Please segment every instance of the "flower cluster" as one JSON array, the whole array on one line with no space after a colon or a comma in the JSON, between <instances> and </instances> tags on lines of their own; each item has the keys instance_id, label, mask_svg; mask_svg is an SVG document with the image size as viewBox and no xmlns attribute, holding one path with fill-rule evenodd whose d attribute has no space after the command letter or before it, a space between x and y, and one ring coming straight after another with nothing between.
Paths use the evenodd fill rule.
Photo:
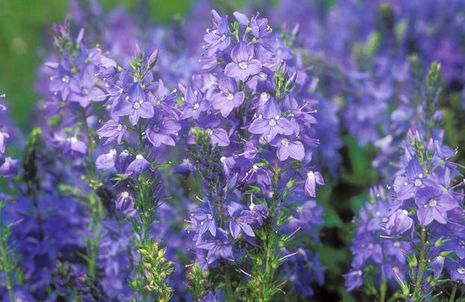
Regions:
<instances>
[{"instance_id":1,"label":"flower cluster","mask_svg":"<svg viewBox=\"0 0 465 302\"><path fill-rule=\"evenodd\" d=\"M12 133L11 124L5 112L7 108L4 104L0 103L0 176L5 177L10 177L16 175L17 169L18 161L7 155L7 146L10 142ZM5 96L1 94L0 99L6 98Z\"/></svg>"},{"instance_id":2,"label":"flower cluster","mask_svg":"<svg viewBox=\"0 0 465 302\"><path fill-rule=\"evenodd\" d=\"M290 212L286 221L277 222L282 213L297 207L319 209L311 199L316 196L316 186L325 184L322 177L311 162L312 152L317 148L315 108L317 104L306 91L310 77L295 65L295 58L280 36L274 33L267 20L258 16L248 17L238 12L234 13L235 22L230 23L229 19L212 10L212 25L208 28L204 38L203 52L200 58L200 69L187 87L181 87L184 97L180 108L182 120L188 120L188 144L192 145L189 160L192 164L192 174L200 176L204 193L199 198L201 205L193 210L189 219L196 248L197 263L204 269L239 261L246 277L248 270L255 269L244 252L251 249L266 251L270 248L263 240L270 228L276 230L284 222L287 227L282 226L282 236L303 232L314 232L315 228L304 224L318 225L318 221L312 219L316 212L309 211L296 216ZM279 251L275 247L268 252L289 255L293 252Z\"/></svg>"},{"instance_id":3,"label":"flower cluster","mask_svg":"<svg viewBox=\"0 0 465 302\"><path fill-rule=\"evenodd\" d=\"M376 199L362 210L357 227L357 234L352 247L354 255L351 272L345 275L348 288L352 290L363 285L363 276L374 272L379 275L378 284L389 282L394 288L397 283L403 295L419 299L429 299L436 294L443 280L463 281L463 271L462 256L460 251L461 233L465 225L463 213L463 193L459 190L463 184L463 176L459 170L460 166L451 160L457 153L442 142L441 133L435 127L434 119L429 119L427 123L419 123L418 128L411 128L403 145L403 154L387 187L387 195L383 189L378 189L371 195ZM422 122L428 116L441 116L434 110L437 105L438 89L438 65L433 63L425 83L427 93L419 114Z\"/></svg>"}]
</instances>

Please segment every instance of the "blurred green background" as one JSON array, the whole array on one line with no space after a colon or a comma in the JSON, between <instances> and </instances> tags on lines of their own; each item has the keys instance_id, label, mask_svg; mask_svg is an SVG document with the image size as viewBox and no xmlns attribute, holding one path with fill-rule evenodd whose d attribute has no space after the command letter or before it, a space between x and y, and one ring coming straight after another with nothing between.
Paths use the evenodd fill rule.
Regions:
<instances>
[{"instance_id":1,"label":"blurred green background","mask_svg":"<svg viewBox=\"0 0 465 302\"><path fill-rule=\"evenodd\" d=\"M39 97L34 91L34 86L37 76L37 69L42 60L45 53L45 47L50 44L52 33L51 27L53 23L62 23L67 16L69 1L65 0L0 0L0 94L5 93L14 120L22 129L31 127L29 120ZM106 11L119 5L133 10L138 1L147 2L150 8L150 13L154 20L161 23L168 22L173 14L182 14L188 11L193 0L101 0L99 2Z\"/></svg>"}]
</instances>

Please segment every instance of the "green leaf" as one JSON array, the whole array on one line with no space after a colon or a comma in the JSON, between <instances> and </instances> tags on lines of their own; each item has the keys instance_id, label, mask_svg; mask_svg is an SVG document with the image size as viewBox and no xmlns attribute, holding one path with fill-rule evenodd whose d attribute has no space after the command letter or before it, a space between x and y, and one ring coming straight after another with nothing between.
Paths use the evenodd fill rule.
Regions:
<instances>
[{"instance_id":1,"label":"green leaf","mask_svg":"<svg viewBox=\"0 0 465 302\"><path fill-rule=\"evenodd\" d=\"M348 149L348 155L350 163L351 169L348 173L344 173L342 177L345 182L358 186L365 187L369 186L376 181L376 173L371 164L372 156L370 156L370 150L366 147L360 147L357 143L354 138L347 136L346 135L343 139Z\"/></svg>"},{"instance_id":2,"label":"green leaf","mask_svg":"<svg viewBox=\"0 0 465 302\"><path fill-rule=\"evenodd\" d=\"M344 267L340 264L345 262L348 255L347 251L332 247L328 246L321 246L319 249L319 253L321 258L321 262L325 268L329 271L333 272L333 274L340 274L344 273L340 270Z\"/></svg>"}]
</instances>

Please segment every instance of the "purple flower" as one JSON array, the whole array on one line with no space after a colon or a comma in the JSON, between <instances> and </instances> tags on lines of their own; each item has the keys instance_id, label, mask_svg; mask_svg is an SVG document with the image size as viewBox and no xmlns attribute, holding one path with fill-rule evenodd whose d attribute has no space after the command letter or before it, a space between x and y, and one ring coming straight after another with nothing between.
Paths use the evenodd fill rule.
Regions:
<instances>
[{"instance_id":1,"label":"purple flower","mask_svg":"<svg viewBox=\"0 0 465 302\"><path fill-rule=\"evenodd\" d=\"M362 272L361 270L355 270L343 275L345 279L345 286L347 287L348 291L352 291L362 286L363 283Z\"/></svg>"},{"instance_id":2,"label":"purple flower","mask_svg":"<svg viewBox=\"0 0 465 302\"><path fill-rule=\"evenodd\" d=\"M315 197L316 195L316 184L323 185L325 184L322 176L320 172L316 171L308 171L306 175L307 177L305 183L305 192L311 197Z\"/></svg>"},{"instance_id":3,"label":"purple flower","mask_svg":"<svg viewBox=\"0 0 465 302\"><path fill-rule=\"evenodd\" d=\"M274 145L278 148L277 150L277 154L278 158L281 162L286 160L290 157L296 160L301 161L304 159L305 155L305 150L304 146L301 141L294 140L290 140L284 137L279 139L272 145Z\"/></svg>"},{"instance_id":4,"label":"purple flower","mask_svg":"<svg viewBox=\"0 0 465 302\"><path fill-rule=\"evenodd\" d=\"M263 220L268 218L269 214L268 208L265 206L261 204L257 204L251 203L251 204L249 207L249 208L254 219L259 225L262 225L263 224Z\"/></svg>"},{"instance_id":5,"label":"purple flower","mask_svg":"<svg viewBox=\"0 0 465 302\"><path fill-rule=\"evenodd\" d=\"M114 168L115 167L116 151L115 149L111 149L108 153L105 153L98 156L96 160L96 168L99 170L103 170L107 171Z\"/></svg>"},{"instance_id":6,"label":"purple flower","mask_svg":"<svg viewBox=\"0 0 465 302\"><path fill-rule=\"evenodd\" d=\"M413 219L409 217L408 212L405 210L401 209L397 209L394 213L389 216L388 220L385 225L386 229L390 231L395 234L402 234L412 229L413 223Z\"/></svg>"},{"instance_id":7,"label":"purple flower","mask_svg":"<svg viewBox=\"0 0 465 302\"><path fill-rule=\"evenodd\" d=\"M6 149L6 144L10 136L7 132L4 132L0 131L0 154L4 154Z\"/></svg>"},{"instance_id":8,"label":"purple flower","mask_svg":"<svg viewBox=\"0 0 465 302\"><path fill-rule=\"evenodd\" d=\"M249 210L245 210L242 205L237 203L233 202L228 206L228 210L231 220L229 223L229 228L231 235L236 240L242 232L250 237L255 237L252 227L250 225L254 223L255 220L253 215Z\"/></svg>"},{"instance_id":9,"label":"purple flower","mask_svg":"<svg viewBox=\"0 0 465 302\"><path fill-rule=\"evenodd\" d=\"M201 302L217 302L215 295L213 292L209 291L203 298L202 296Z\"/></svg>"},{"instance_id":10,"label":"purple flower","mask_svg":"<svg viewBox=\"0 0 465 302\"><path fill-rule=\"evenodd\" d=\"M131 175L134 177L136 177L147 170L150 166L150 162L146 160L142 154L138 154L135 158L128 166L126 169L125 174L127 175Z\"/></svg>"},{"instance_id":11,"label":"purple flower","mask_svg":"<svg viewBox=\"0 0 465 302\"><path fill-rule=\"evenodd\" d=\"M465 239L461 238L464 236L459 236L461 237L454 238L446 243L447 248L452 251L454 251L457 257L462 260L465 259Z\"/></svg>"},{"instance_id":12,"label":"purple flower","mask_svg":"<svg viewBox=\"0 0 465 302\"><path fill-rule=\"evenodd\" d=\"M291 122L287 119L281 116L281 111L278 106L273 100L269 100L265 105L264 111L263 115L261 115L254 120L249 127L248 131L253 134L261 134L266 141L270 141L274 139L278 134L287 135L291 135L293 132L293 126Z\"/></svg>"},{"instance_id":13,"label":"purple flower","mask_svg":"<svg viewBox=\"0 0 465 302\"><path fill-rule=\"evenodd\" d=\"M189 159L183 159L181 163L175 167L173 168L172 172L176 174L180 174L186 177L190 175L194 170L193 166Z\"/></svg>"},{"instance_id":14,"label":"purple flower","mask_svg":"<svg viewBox=\"0 0 465 302\"><path fill-rule=\"evenodd\" d=\"M139 83L134 83L130 89L128 94L125 99L121 100L117 103L113 109L112 115L115 117L129 116L129 119L132 125L136 125L140 118L144 118L148 119L154 116L154 110L153 105L149 102L147 102L146 94L142 88Z\"/></svg>"},{"instance_id":15,"label":"purple flower","mask_svg":"<svg viewBox=\"0 0 465 302\"><path fill-rule=\"evenodd\" d=\"M444 266L445 261L445 257L438 255L440 256L436 256L430 263L430 267L433 272L435 278L437 278L441 276Z\"/></svg>"},{"instance_id":16,"label":"purple flower","mask_svg":"<svg viewBox=\"0 0 465 302\"><path fill-rule=\"evenodd\" d=\"M55 75L50 78L50 83L49 88L52 93L60 93L63 100L67 100L70 93L74 90L79 91L79 81L73 76L71 72L72 66L69 61L65 60L59 65L55 63L49 63L48 66L52 68L56 69Z\"/></svg>"},{"instance_id":17,"label":"purple flower","mask_svg":"<svg viewBox=\"0 0 465 302\"><path fill-rule=\"evenodd\" d=\"M225 129L219 128L215 128L211 129L207 129L207 133L210 137L211 142L213 146L217 145L223 147L227 147L230 143L230 142L228 134Z\"/></svg>"},{"instance_id":18,"label":"purple flower","mask_svg":"<svg viewBox=\"0 0 465 302\"><path fill-rule=\"evenodd\" d=\"M393 186L396 193L396 198L400 200L410 199L415 193L416 190L423 184L423 180L425 173L423 167L421 166L416 158L411 159L405 169L405 175L400 175L395 178Z\"/></svg>"},{"instance_id":19,"label":"purple flower","mask_svg":"<svg viewBox=\"0 0 465 302\"><path fill-rule=\"evenodd\" d=\"M216 236L217 230L215 222L215 218L212 211L210 203L207 199L201 206L194 210L191 214L191 219L193 219L196 224L195 227L197 227L197 231L199 235L203 235L208 230L212 236Z\"/></svg>"},{"instance_id":20,"label":"purple flower","mask_svg":"<svg viewBox=\"0 0 465 302\"><path fill-rule=\"evenodd\" d=\"M58 144L59 145L64 148L65 151L69 151L74 152L81 154L81 155L86 154L87 150L87 145L83 142L79 140L76 136L69 136L68 134L64 134L60 132L61 133L55 133L54 138L54 139Z\"/></svg>"},{"instance_id":21,"label":"purple flower","mask_svg":"<svg viewBox=\"0 0 465 302\"><path fill-rule=\"evenodd\" d=\"M463 283L465 283L465 264L461 263L462 262L457 263L450 261L447 262L447 267L449 272L450 278L451 280L460 281Z\"/></svg>"},{"instance_id":22,"label":"purple flower","mask_svg":"<svg viewBox=\"0 0 465 302\"><path fill-rule=\"evenodd\" d=\"M159 120L155 122L152 122L146 131L147 138L154 147L159 147L163 144L164 145L173 146L175 145L175 141L173 137L176 137L181 129L181 125L176 121L172 119L167 118L165 119Z\"/></svg>"},{"instance_id":23,"label":"purple flower","mask_svg":"<svg viewBox=\"0 0 465 302\"><path fill-rule=\"evenodd\" d=\"M212 10L213 24L213 28L207 30L207 32L204 36L204 40L206 44L204 47L207 51L207 54L210 55L214 54L218 50L222 51L226 49L230 45L231 41L229 30L229 22L227 17L222 17L214 10Z\"/></svg>"},{"instance_id":24,"label":"purple flower","mask_svg":"<svg viewBox=\"0 0 465 302\"><path fill-rule=\"evenodd\" d=\"M231 56L232 62L227 64L224 71L225 75L236 79L237 80L245 81L249 76L258 74L261 71L262 65L260 61L254 58L254 49L253 45L248 45L244 42L240 42L231 50Z\"/></svg>"},{"instance_id":25,"label":"purple flower","mask_svg":"<svg viewBox=\"0 0 465 302\"><path fill-rule=\"evenodd\" d=\"M70 101L77 102L83 107L87 107L91 102L99 102L105 100L103 91L96 85L96 80L93 75L94 70L93 66L88 66L82 73L79 83L79 90L74 90L70 93L69 98Z\"/></svg>"},{"instance_id":26,"label":"purple flower","mask_svg":"<svg viewBox=\"0 0 465 302\"><path fill-rule=\"evenodd\" d=\"M225 231L219 228L217 228L216 236L212 237L209 236L206 240L199 243L197 245L198 248L208 251L207 253L206 260L209 265L214 263L216 260L223 259L230 261L234 261L233 250L230 242L227 236Z\"/></svg>"},{"instance_id":27,"label":"purple flower","mask_svg":"<svg viewBox=\"0 0 465 302\"><path fill-rule=\"evenodd\" d=\"M102 137L107 138L105 142L106 145L116 139L119 145L120 144L121 144L122 139L127 129L127 126L121 123L116 120L108 120L102 127L96 131L99 136Z\"/></svg>"},{"instance_id":28,"label":"purple flower","mask_svg":"<svg viewBox=\"0 0 465 302\"><path fill-rule=\"evenodd\" d=\"M366 260L371 259L376 263L380 264L383 263L383 249L381 244L371 242L371 238L363 238L359 245L354 247L353 250L355 254L353 265L356 267L361 267Z\"/></svg>"},{"instance_id":29,"label":"purple flower","mask_svg":"<svg viewBox=\"0 0 465 302\"><path fill-rule=\"evenodd\" d=\"M119 194L118 194L117 198L115 202L115 206L116 210L126 216L135 216L136 212L136 211L134 207L134 200L130 193L126 191L124 191Z\"/></svg>"},{"instance_id":30,"label":"purple flower","mask_svg":"<svg viewBox=\"0 0 465 302\"><path fill-rule=\"evenodd\" d=\"M176 89L170 92L168 90L165 86L163 81L160 79L157 83L157 88L150 96L151 101L155 108L163 109L167 111L172 111L171 106L173 106L173 102L176 98L177 93Z\"/></svg>"},{"instance_id":31,"label":"purple flower","mask_svg":"<svg viewBox=\"0 0 465 302\"><path fill-rule=\"evenodd\" d=\"M185 94L184 106L180 119L186 119L191 117L194 119L198 119L201 112L206 110L209 107L206 101L198 90L194 90L189 86Z\"/></svg>"},{"instance_id":32,"label":"purple flower","mask_svg":"<svg viewBox=\"0 0 465 302\"><path fill-rule=\"evenodd\" d=\"M12 177L17 175L18 173L18 167L19 161L11 158L12 157L6 157L0 167L0 176L7 177Z\"/></svg>"},{"instance_id":33,"label":"purple flower","mask_svg":"<svg viewBox=\"0 0 465 302\"><path fill-rule=\"evenodd\" d=\"M231 112L235 108L239 107L243 103L244 99L244 92L242 91L237 92L236 84L231 78L227 77L222 77L219 82L219 86L220 92L214 95L211 100L212 107L216 110L220 110L223 117L227 117Z\"/></svg>"},{"instance_id":34,"label":"purple flower","mask_svg":"<svg viewBox=\"0 0 465 302\"><path fill-rule=\"evenodd\" d=\"M220 158L221 163L223 164L223 168L226 175L230 175L230 174L232 170L236 164L236 162L233 156L228 157L224 157L224 156Z\"/></svg>"},{"instance_id":35,"label":"purple flower","mask_svg":"<svg viewBox=\"0 0 465 302\"><path fill-rule=\"evenodd\" d=\"M434 220L442 224L447 224L447 212L458 207L458 202L449 194L442 192L440 188L429 186L418 189L415 195L415 202L418 207L417 215L420 223L425 226L430 224Z\"/></svg>"},{"instance_id":36,"label":"purple flower","mask_svg":"<svg viewBox=\"0 0 465 302\"><path fill-rule=\"evenodd\" d=\"M244 26L248 26L250 21L249 22L249 18L245 15L239 12L235 11L233 14L235 18L240 24Z\"/></svg>"}]
</instances>

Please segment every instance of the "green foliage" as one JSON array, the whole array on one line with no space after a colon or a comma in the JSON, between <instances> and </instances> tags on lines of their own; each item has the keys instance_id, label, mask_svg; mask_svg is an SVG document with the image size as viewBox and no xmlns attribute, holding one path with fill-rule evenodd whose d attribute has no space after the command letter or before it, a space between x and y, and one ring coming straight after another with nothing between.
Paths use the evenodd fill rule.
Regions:
<instances>
[{"instance_id":1,"label":"green foliage","mask_svg":"<svg viewBox=\"0 0 465 302\"><path fill-rule=\"evenodd\" d=\"M0 223L0 277L0 281L5 284L8 292L10 301L15 301L13 290L14 286L21 283L23 278L22 273L20 267L20 261L14 252L13 248L10 241L11 228L9 225L5 225L2 220ZM5 205L4 201L0 201L0 217L2 217Z\"/></svg>"},{"instance_id":2,"label":"green foliage","mask_svg":"<svg viewBox=\"0 0 465 302\"><path fill-rule=\"evenodd\" d=\"M169 302L172 295L172 289L167 284L167 279L174 272L173 264L165 259L166 249L160 249L156 242L149 240L144 240L137 243L135 247L140 256L140 260L136 267L137 275L136 279L130 284L132 289L137 292L142 293L143 299L145 302L150 296L152 301Z\"/></svg>"},{"instance_id":3,"label":"green foliage","mask_svg":"<svg viewBox=\"0 0 465 302\"><path fill-rule=\"evenodd\" d=\"M193 264L188 275L188 280L190 281L189 285L189 289L193 296L194 301L201 301L201 298L205 296L206 295L207 279L208 276L206 272L203 272L198 264Z\"/></svg>"},{"instance_id":4,"label":"green foliage","mask_svg":"<svg viewBox=\"0 0 465 302\"><path fill-rule=\"evenodd\" d=\"M371 161L373 150L371 150L367 147L360 147L357 142L352 138L347 136L343 138L344 142L348 149L348 156L350 163L350 171L346 171L343 175L343 180L353 185L363 187L368 187L376 183L376 172L371 165Z\"/></svg>"}]
</instances>

